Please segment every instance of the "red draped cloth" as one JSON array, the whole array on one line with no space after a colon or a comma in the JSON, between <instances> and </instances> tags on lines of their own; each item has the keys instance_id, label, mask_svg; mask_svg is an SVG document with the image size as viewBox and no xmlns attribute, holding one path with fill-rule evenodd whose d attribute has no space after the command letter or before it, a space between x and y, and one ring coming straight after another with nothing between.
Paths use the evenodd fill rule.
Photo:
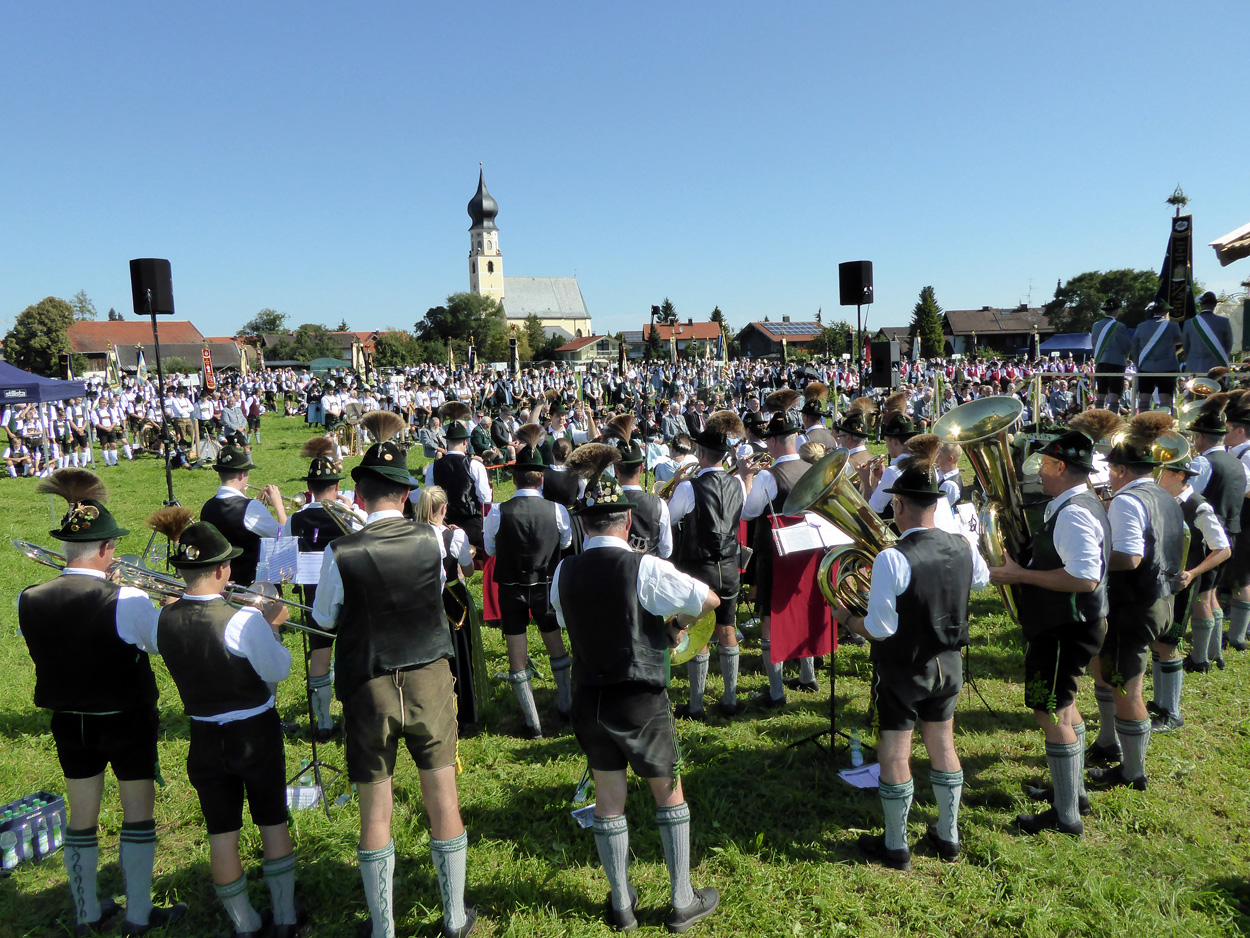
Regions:
<instances>
[{"instance_id":1,"label":"red draped cloth","mask_svg":"<svg viewBox=\"0 0 1250 938\"><path fill-rule=\"evenodd\" d=\"M494 571L496 559L493 555L486 559L482 569L483 576L482 585L482 602L481 617L483 621L496 622L501 618L498 599L498 591L494 578Z\"/></svg>"},{"instance_id":2,"label":"red draped cloth","mask_svg":"<svg viewBox=\"0 0 1250 938\"><path fill-rule=\"evenodd\" d=\"M773 543L773 581L771 614L771 661L778 663L797 657L826 655L836 650L836 639L832 627L831 611L818 587L817 573L824 554L819 550L806 551L779 557ZM773 529L803 522L802 517L774 516L770 519Z\"/></svg>"}]
</instances>

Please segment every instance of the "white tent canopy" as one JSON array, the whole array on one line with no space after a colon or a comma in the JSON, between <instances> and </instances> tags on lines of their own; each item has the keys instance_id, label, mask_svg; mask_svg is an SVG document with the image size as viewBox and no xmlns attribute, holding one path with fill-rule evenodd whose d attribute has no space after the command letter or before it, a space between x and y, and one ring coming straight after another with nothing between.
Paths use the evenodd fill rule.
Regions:
<instances>
[{"instance_id":1,"label":"white tent canopy","mask_svg":"<svg viewBox=\"0 0 1250 938\"><path fill-rule=\"evenodd\" d=\"M1227 266L1235 261L1250 255L1250 223L1210 243L1214 249L1221 266Z\"/></svg>"}]
</instances>

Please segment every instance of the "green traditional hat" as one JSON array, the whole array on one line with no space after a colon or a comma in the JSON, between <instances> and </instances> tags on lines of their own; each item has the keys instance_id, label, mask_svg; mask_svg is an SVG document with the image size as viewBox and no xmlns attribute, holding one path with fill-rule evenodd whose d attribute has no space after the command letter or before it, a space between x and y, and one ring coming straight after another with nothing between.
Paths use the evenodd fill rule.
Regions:
<instances>
[{"instance_id":1,"label":"green traditional hat","mask_svg":"<svg viewBox=\"0 0 1250 938\"><path fill-rule=\"evenodd\" d=\"M1041 450L1042 454L1061 461L1070 467L1076 467L1089 472L1093 471L1093 441L1085 434L1076 430L1069 430L1052 440Z\"/></svg>"},{"instance_id":2,"label":"green traditional hat","mask_svg":"<svg viewBox=\"0 0 1250 938\"><path fill-rule=\"evenodd\" d=\"M1184 473L1187 477L1192 478L1201 474L1201 470L1194 466L1192 458L1188 457L1164 464L1163 468L1172 470Z\"/></svg>"},{"instance_id":3,"label":"green traditional hat","mask_svg":"<svg viewBox=\"0 0 1250 938\"><path fill-rule=\"evenodd\" d=\"M1221 391L1210 395L1203 400L1200 406L1198 415L1189 423L1189 429L1210 436L1221 436L1227 433L1227 423L1225 413L1229 400L1229 395Z\"/></svg>"},{"instance_id":4,"label":"green traditional hat","mask_svg":"<svg viewBox=\"0 0 1250 938\"><path fill-rule=\"evenodd\" d=\"M413 481L407 466L407 451L396 442L388 440L373 445L367 450L361 462L351 470L351 478L357 482L364 476L374 476L389 482L404 486L410 489L418 487Z\"/></svg>"},{"instance_id":5,"label":"green traditional hat","mask_svg":"<svg viewBox=\"0 0 1250 938\"><path fill-rule=\"evenodd\" d=\"M881 430L881 437L892 437L906 440L917 435L919 431L916 430L914 422L908 415L898 412L892 412L886 419Z\"/></svg>"},{"instance_id":6,"label":"green traditional hat","mask_svg":"<svg viewBox=\"0 0 1250 938\"><path fill-rule=\"evenodd\" d=\"M804 404L799 413L804 415L821 418L832 415L827 409L828 387L822 381L811 381L803 388Z\"/></svg>"},{"instance_id":7,"label":"green traditional hat","mask_svg":"<svg viewBox=\"0 0 1250 938\"><path fill-rule=\"evenodd\" d=\"M213 469L218 472L238 472L250 470L256 468L255 464L251 461L250 454L241 447L235 444L227 444L221 448Z\"/></svg>"},{"instance_id":8,"label":"green traditional hat","mask_svg":"<svg viewBox=\"0 0 1250 938\"><path fill-rule=\"evenodd\" d=\"M1101 307L1103 311L1110 312L1116 312L1122 309L1122 301L1116 298L1110 297L1104 300Z\"/></svg>"},{"instance_id":9,"label":"green traditional hat","mask_svg":"<svg viewBox=\"0 0 1250 938\"><path fill-rule=\"evenodd\" d=\"M1145 311L1154 315L1172 310L1173 308L1166 298L1159 297L1147 304Z\"/></svg>"},{"instance_id":10,"label":"green traditional hat","mask_svg":"<svg viewBox=\"0 0 1250 938\"><path fill-rule=\"evenodd\" d=\"M37 492L55 495L66 500L69 508L60 523L60 528L49 532L54 539L71 542L89 542L110 540L126 536L130 531L119 526L104 504L108 490L98 476L88 470L77 468L64 468L55 471L51 476L40 481L36 488Z\"/></svg>"},{"instance_id":11,"label":"green traditional hat","mask_svg":"<svg viewBox=\"0 0 1250 938\"><path fill-rule=\"evenodd\" d=\"M585 490L571 511L575 514L588 514L628 510L637 506L629 498L614 475L608 475L606 470L620 461L620 453L616 447L603 443L589 443L579 447L571 454L567 464L570 469L586 480Z\"/></svg>"},{"instance_id":12,"label":"green traditional hat","mask_svg":"<svg viewBox=\"0 0 1250 938\"><path fill-rule=\"evenodd\" d=\"M200 522L186 526L176 543L171 545L169 561L172 565L180 569L199 569L213 567L236 558L242 554L242 549L231 544L212 523Z\"/></svg>"},{"instance_id":13,"label":"green traditional hat","mask_svg":"<svg viewBox=\"0 0 1250 938\"><path fill-rule=\"evenodd\" d=\"M300 452L301 456L311 459L307 475L303 479L311 485L320 485L338 481L343 478L341 466L336 459L338 450L336 442L324 436L317 436L306 441Z\"/></svg>"},{"instance_id":14,"label":"green traditional hat","mask_svg":"<svg viewBox=\"0 0 1250 938\"><path fill-rule=\"evenodd\" d=\"M748 410L742 417L744 428L753 431L757 436L761 435L767 424L762 412Z\"/></svg>"},{"instance_id":15,"label":"green traditional hat","mask_svg":"<svg viewBox=\"0 0 1250 938\"><path fill-rule=\"evenodd\" d=\"M1160 436L1171 429L1172 419L1170 414L1155 411L1139 414L1129 421L1125 428L1115 433L1111 438L1111 450L1107 457L1108 464L1126 466L1157 466L1161 461L1156 457L1155 442Z\"/></svg>"}]
</instances>

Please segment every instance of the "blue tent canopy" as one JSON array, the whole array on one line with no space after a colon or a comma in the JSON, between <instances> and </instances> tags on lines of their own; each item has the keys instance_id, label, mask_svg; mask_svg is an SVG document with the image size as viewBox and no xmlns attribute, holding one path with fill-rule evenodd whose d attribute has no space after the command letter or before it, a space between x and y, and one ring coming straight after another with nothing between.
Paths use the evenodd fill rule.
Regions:
<instances>
[{"instance_id":1,"label":"blue tent canopy","mask_svg":"<svg viewBox=\"0 0 1250 938\"><path fill-rule=\"evenodd\" d=\"M85 397L85 384L81 381L73 381L45 378L22 370L8 363L0 362L0 401L5 405L37 403Z\"/></svg>"},{"instance_id":2,"label":"blue tent canopy","mask_svg":"<svg viewBox=\"0 0 1250 938\"><path fill-rule=\"evenodd\" d=\"M1057 334L1047 339L1040 344L1041 353L1059 352L1092 353L1092 342L1089 333L1077 333L1073 334Z\"/></svg>"}]
</instances>

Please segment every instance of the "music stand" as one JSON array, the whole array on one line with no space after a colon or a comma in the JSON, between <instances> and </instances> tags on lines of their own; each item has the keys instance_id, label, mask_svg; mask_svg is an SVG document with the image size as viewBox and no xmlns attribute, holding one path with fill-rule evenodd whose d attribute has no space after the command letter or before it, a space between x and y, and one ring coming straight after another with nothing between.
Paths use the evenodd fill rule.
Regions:
<instances>
[{"instance_id":1,"label":"music stand","mask_svg":"<svg viewBox=\"0 0 1250 938\"><path fill-rule=\"evenodd\" d=\"M321 760L318 754L318 747L316 719L313 703L313 690L310 683L310 649L308 639L308 631L300 629L303 651L305 675L306 703L309 720L312 758L307 767L303 767L286 782L288 786L292 785L306 772L311 769L313 773L314 786L318 791L327 819L331 819L330 804L325 790L335 783L343 773L336 767ZM299 584L301 600L305 605L309 605L305 585ZM329 782L323 781L322 772L323 768L332 774Z\"/></svg>"}]
</instances>

